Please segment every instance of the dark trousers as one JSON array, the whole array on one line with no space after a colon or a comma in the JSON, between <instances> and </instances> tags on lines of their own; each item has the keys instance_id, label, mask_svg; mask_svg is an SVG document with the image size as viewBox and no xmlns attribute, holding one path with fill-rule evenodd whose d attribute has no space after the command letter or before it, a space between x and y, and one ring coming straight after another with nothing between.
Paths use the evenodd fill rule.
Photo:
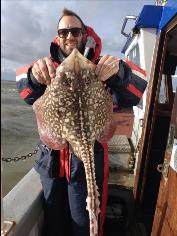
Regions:
<instances>
[{"instance_id":1,"label":"dark trousers","mask_svg":"<svg viewBox=\"0 0 177 236\"><path fill-rule=\"evenodd\" d=\"M44 223L43 236L89 236L89 220L88 211L86 210L86 206L87 188L86 183L85 172L84 167L82 161L78 159L75 155L72 155L71 164L71 170L69 183L65 177L57 178L48 178L41 176L41 180L44 192L45 204L44 212L45 218ZM100 194L102 193L103 171L104 163L103 152L100 156L98 152L95 156L96 179Z\"/></svg>"}]
</instances>

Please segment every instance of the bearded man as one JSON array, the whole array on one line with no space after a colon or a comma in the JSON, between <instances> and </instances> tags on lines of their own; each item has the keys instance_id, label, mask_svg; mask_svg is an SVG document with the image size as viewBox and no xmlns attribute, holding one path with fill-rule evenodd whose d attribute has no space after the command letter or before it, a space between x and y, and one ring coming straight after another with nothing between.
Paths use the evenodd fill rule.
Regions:
<instances>
[{"instance_id":1,"label":"bearded man","mask_svg":"<svg viewBox=\"0 0 177 236\"><path fill-rule=\"evenodd\" d=\"M50 47L50 57L46 57L38 60L30 65L17 70L17 85L21 98L31 105L43 94L47 86L55 76L56 69L67 56L76 48L91 61L97 65L95 72L98 77L105 85L113 96L114 100L114 108L118 110L122 108L131 107L137 105L140 100L147 85L146 81L133 73L130 66L125 62L113 56L107 55L100 57L101 49L101 40L91 27L85 25L79 16L70 10L64 9L57 26L58 35L54 39ZM53 150L41 142L38 144L38 150L37 159L35 165L35 169L40 175L44 193L45 204L44 209L44 223L43 236L63 236L67 235L72 236L89 236L89 217L86 208L86 202L87 190L84 166L81 160L74 154L70 145L62 150ZM101 212L99 218L99 236L103 236L103 226L105 214L108 185L108 151L107 146L95 141L94 150L96 174L96 179L100 194L101 202ZM130 63L131 66L138 70L138 67Z\"/></svg>"}]
</instances>

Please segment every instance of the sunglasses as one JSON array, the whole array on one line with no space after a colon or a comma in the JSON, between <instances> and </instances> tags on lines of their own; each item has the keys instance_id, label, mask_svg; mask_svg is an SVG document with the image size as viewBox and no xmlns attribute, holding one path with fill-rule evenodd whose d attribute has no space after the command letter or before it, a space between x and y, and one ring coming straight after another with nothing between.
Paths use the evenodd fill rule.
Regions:
<instances>
[{"instance_id":1,"label":"sunglasses","mask_svg":"<svg viewBox=\"0 0 177 236\"><path fill-rule=\"evenodd\" d=\"M80 28L74 27L76 28L64 29L59 29L58 32L58 36L61 38L67 38L68 34L69 34L70 31L73 37L77 37L80 36L81 32L82 34L82 29Z\"/></svg>"}]
</instances>

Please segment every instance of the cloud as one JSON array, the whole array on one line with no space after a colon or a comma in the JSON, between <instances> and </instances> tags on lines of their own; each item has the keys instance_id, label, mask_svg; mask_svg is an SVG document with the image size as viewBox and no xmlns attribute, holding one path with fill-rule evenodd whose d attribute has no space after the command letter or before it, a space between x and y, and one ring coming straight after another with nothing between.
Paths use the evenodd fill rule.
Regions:
<instances>
[{"instance_id":1,"label":"cloud","mask_svg":"<svg viewBox=\"0 0 177 236\"><path fill-rule=\"evenodd\" d=\"M103 39L103 47L102 54L107 54L119 57L122 57L121 52L122 47L123 43L123 40L121 43L118 39L114 38L116 39L113 39L110 41L106 39Z\"/></svg>"},{"instance_id":2,"label":"cloud","mask_svg":"<svg viewBox=\"0 0 177 236\"><path fill-rule=\"evenodd\" d=\"M125 38L120 33L121 27L124 17L128 14L137 14L145 2L151 4L155 0L136 0L136 5L134 1L112 1L103 1L99 0L95 1L68 0L64 1L46 0L41 1L37 0L2 0L1 19L2 19L1 26L2 26L1 31L2 35L1 39L2 51L1 49L2 67L2 71L14 71L16 66L22 66L42 57L49 55L49 49L51 40L56 34L57 21L64 7L68 8L76 12L83 20L87 25L91 25L102 39L103 41L103 53L107 53L115 55L120 55L120 52L125 42Z\"/></svg>"},{"instance_id":3,"label":"cloud","mask_svg":"<svg viewBox=\"0 0 177 236\"><path fill-rule=\"evenodd\" d=\"M39 20L40 18L38 12L36 12L34 7L29 8L28 4L24 4L24 2L20 1L11 1L6 3L3 9L2 28L2 32L4 32L2 35L2 57L6 59L15 60L20 62L25 63L29 60L34 60L38 56L44 56L44 50L49 51L47 50L48 32L45 36L45 29ZM43 41L46 43L41 47ZM10 17L7 17L7 12Z\"/></svg>"}]
</instances>

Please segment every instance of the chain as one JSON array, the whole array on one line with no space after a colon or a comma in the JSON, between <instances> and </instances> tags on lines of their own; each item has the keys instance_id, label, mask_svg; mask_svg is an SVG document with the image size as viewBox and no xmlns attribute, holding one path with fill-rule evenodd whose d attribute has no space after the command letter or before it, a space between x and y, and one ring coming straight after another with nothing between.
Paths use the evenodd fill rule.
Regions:
<instances>
[{"instance_id":1,"label":"chain","mask_svg":"<svg viewBox=\"0 0 177 236\"><path fill-rule=\"evenodd\" d=\"M140 150L141 142L142 141L140 136L137 146L136 151L137 152Z\"/></svg>"},{"instance_id":2,"label":"chain","mask_svg":"<svg viewBox=\"0 0 177 236\"><path fill-rule=\"evenodd\" d=\"M128 168L131 170L133 170L135 166L136 158L135 157L136 153L138 153L140 149L141 141L141 136L138 141L138 142L137 146L135 150L133 150L132 145L130 145L131 147L131 151L129 153L128 163L126 164L128 164Z\"/></svg>"},{"instance_id":3,"label":"chain","mask_svg":"<svg viewBox=\"0 0 177 236\"><path fill-rule=\"evenodd\" d=\"M8 157L10 158L6 158L2 157L2 161L10 163L10 162L14 162L21 161L19 160L25 161L26 159L31 157L37 153L37 149L35 149L34 152L31 152L26 155L18 156L16 156L12 158Z\"/></svg>"}]
</instances>

